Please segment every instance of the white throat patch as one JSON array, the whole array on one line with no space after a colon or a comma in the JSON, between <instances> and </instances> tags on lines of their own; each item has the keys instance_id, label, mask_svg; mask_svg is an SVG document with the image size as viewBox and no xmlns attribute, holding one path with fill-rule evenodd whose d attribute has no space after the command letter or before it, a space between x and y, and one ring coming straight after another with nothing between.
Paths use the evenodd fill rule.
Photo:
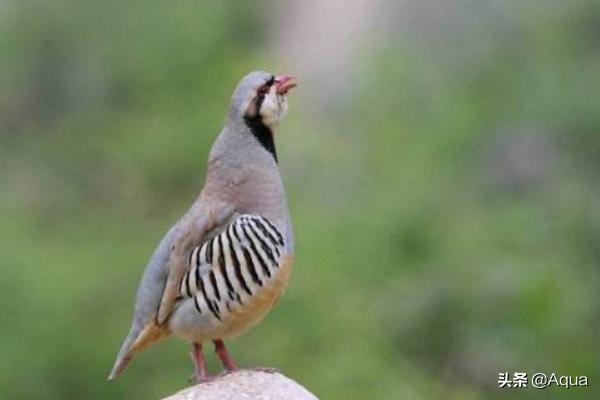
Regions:
<instances>
[{"instance_id":1,"label":"white throat patch","mask_svg":"<svg viewBox=\"0 0 600 400\"><path fill-rule=\"evenodd\" d=\"M288 110L287 96L285 95L277 94L275 85L273 85L265 96L259 112L264 124L271 127L276 126L285 116Z\"/></svg>"}]
</instances>

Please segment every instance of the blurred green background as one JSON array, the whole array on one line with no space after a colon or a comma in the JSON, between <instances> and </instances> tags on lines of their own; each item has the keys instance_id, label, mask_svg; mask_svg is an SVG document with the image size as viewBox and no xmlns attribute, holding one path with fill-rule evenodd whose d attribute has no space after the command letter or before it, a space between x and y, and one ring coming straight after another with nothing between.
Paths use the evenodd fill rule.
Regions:
<instances>
[{"instance_id":1,"label":"blurred green background","mask_svg":"<svg viewBox=\"0 0 600 400\"><path fill-rule=\"evenodd\" d=\"M297 259L289 289L266 321L229 345L242 366L276 366L324 399L461 399L600 398L600 302L598 298L600 251L600 2L596 1L355 1L221 2L37 1L2 0L0 4L0 298L0 397L8 399L153 399L183 388L192 369L186 342L171 339L141 354L117 381L105 380L130 321L135 290L146 260L166 229L186 210L202 186L207 151L221 127L233 87L246 72L256 69L297 75L300 85L291 96L290 112L276 139L297 237ZM499 371L589 376L590 388L553 389L498 389ZM211 353L211 369L219 369Z\"/></svg>"}]
</instances>

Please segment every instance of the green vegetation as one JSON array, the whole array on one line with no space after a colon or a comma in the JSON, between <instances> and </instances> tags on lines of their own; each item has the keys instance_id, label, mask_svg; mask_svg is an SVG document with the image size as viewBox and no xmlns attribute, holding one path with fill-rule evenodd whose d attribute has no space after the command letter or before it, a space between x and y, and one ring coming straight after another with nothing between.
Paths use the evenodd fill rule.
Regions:
<instances>
[{"instance_id":1,"label":"green vegetation","mask_svg":"<svg viewBox=\"0 0 600 400\"><path fill-rule=\"evenodd\" d=\"M599 290L600 240L600 6L591 0L520 6L510 14L492 14L468 24L466 37L380 33L358 61L349 96L329 111L320 110L308 99L319 89L300 85L276 140L297 235L297 259L289 290L265 322L230 344L232 353L243 366L276 366L325 399L463 399L598 398L600 394ZM239 78L254 68L280 69L267 47L269 12L244 2L90 2L61 0L50 2L5 2L0 5L0 289L3 322L0 337L0 398L84 399L159 398L183 387L192 368L186 343L171 339L141 354L118 381L105 382L117 350L129 326L135 289L148 256L164 232L186 209L201 188L207 152L222 123L231 91ZM499 371L589 376L591 387L537 391L531 388L498 390ZM211 354L211 369L219 368Z\"/></svg>"}]
</instances>

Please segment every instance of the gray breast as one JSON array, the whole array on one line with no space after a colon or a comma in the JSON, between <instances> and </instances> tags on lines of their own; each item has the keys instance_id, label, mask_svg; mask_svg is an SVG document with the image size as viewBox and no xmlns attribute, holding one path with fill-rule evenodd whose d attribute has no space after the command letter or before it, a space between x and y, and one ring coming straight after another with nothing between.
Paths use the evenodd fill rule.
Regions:
<instances>
[{"instance_id":1,"label":"gray breast","mask_svg":"<svg viewBox=\"0 0 600 400\"><path fill-rule=\"evenodd\" d=\"M190 268L181 283L180 293L183 298L193 298L197 313L210 313L218 320L222 320L224 315L237 307L242 306L274 277L280 267L285 245L284 237L278 228L266 218L256 215L241 215L221 232L201 245L194 248L190 255Z\"/></svg>"}]
</instances>

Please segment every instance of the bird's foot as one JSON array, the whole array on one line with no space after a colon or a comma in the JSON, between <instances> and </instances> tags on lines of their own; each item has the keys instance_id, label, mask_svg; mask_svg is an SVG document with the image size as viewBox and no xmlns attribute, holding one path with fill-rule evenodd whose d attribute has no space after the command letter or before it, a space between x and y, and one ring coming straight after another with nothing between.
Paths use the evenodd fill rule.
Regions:
<instances>
[{"instance_id":1,"label":"bird's foot","mask_svg":"<svg viewBox=\"0 0 600 400\"><path fill-rule=\"evenodd\" d=\"M219 376L215 375L206 374L202 375L198 375L196 372L192 372L194 373L191 373L188 379L188 382L192 384L200 384L210 382L214 380Z\"/></svg>"},{"instance_id":2,"label":"bird's foot","mask_svg":"<svg viewBox=\"0 0 600 400\"><path fill-rule=\"evenodd\" d=\"M218 340L213 340L215 347L215 351L220 359L225 370L230 372L238 370L237 365L233 359L230 355L225 345L221 339L216 339Z\"/></svg>"},{"instance_id":3,"label":"bird's foot","mask_svg":"<svg viewBox=\"0 0 600 400\"><path fill-rule=\"evenodd\" d=\"M192 383L204 383L214 379L214 377L209 374L206 362L203 355L201 343L193 343L193 349L190 355L194 363L195 369L188 380Z\"/></svg>"}]
</instances>

